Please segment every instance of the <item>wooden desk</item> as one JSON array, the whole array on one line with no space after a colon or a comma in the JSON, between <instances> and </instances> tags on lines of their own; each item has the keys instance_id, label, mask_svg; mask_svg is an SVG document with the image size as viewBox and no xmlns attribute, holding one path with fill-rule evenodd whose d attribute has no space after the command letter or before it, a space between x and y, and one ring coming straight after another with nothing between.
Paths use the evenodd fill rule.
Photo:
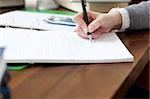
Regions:
<instances>
[{"instance_id":1,"label":"wooden desk","mask_svg":"<svg viewBox=\"0 0 150 99\"><path fill-rule=\"evenodd\" d=\"M148 30L145 30L141 31L134 31L126 33L122 33L118 34L121 39L127 47L135 57L135 61L132 63L125 63L103 64L36 64L32 66L21 71L12 71L10 72L11 78L9 84L9 85L11 89L12 99L108 99L114 97L123 97L130 87L135 81L136 79L142 71L149 59L149 34Z\"/></svg>"}]
</instances>

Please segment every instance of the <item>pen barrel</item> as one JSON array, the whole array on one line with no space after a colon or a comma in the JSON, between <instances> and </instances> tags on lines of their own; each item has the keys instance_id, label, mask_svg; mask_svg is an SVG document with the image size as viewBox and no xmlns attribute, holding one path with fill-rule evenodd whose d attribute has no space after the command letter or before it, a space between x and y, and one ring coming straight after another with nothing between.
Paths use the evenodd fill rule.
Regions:
<instances>
[{"instance_id":1,"label":"pen barrel","mask_svg":"<svg viewBox=\"0 0 150 99\"><path fill-rule=\"evenodd\" d=\"M84 1L85 0L81 0L82 7L83 11L83 18L87 25L89 25L89 22L87 13L86 9L86 5Z\"/></svg>"},{"instance_id":2,"label":"pen barrel","mask_svg":"<svg viewBox=\"0 0 150 99\"><path fill-rule=\"evenodd\" d=\"M88 26L89 24L89 22L87 12L83 12L84 21L85 21Z\"/></svg>"}]
</instances>

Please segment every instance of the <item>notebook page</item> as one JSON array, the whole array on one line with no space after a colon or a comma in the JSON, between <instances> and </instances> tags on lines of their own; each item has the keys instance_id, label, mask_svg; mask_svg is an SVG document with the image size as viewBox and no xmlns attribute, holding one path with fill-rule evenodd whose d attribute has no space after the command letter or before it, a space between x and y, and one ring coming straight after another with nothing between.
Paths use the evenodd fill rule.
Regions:
<instances>
[{"instance_id":1,"label":"notebook page","mask_svg":"<svg viewBox=\"0 0 150 99\"><path fill-rule=\"evenodd\" d=\"M0 42L2 42L6 46L6 50L4 55L5 57L4 58L9 62L20 62L47 63L99 63L120 62L129 62L133 61L133 57L132 55L123 44L120 40L115 33L108 33L101 35L101 37L97 39L92 42L86 39L84 39L78 36L77 33L68 31L35 31L19 29L0 29Z\"/></svg>"},{"instance_id":2,"label":"notebook page","mask_svg":"<svg viewBox=\"0 0 150 99\"><path fill-rule=\"evenodd\" d=\"M53 14L39 13L33 12L21 11L17 10L19 11L15 10L17 11L13 11L5 13L0 15L0 25L7 26L5 25L11 26L25 28L31 28L31 27L35 29L50 30L57 30L59 28L61 30L73 30L74 28L73 26L59 25L54 24L50 24L44 21L44 19L48 19L48 18L56 16L65 17L63 18L67 17L71 17L72 16L63 15Z\"/></svg>"}]
</instances>

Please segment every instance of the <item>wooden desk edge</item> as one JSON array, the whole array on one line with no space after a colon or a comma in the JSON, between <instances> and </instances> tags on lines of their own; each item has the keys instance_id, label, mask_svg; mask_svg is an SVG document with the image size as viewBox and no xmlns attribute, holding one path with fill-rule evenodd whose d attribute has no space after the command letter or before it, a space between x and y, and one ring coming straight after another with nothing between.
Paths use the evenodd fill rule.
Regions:
<instances>
[{"instance_id":1,"label":"wooden desk edge","mask_svg":"<svg viewBox=\"0 0 150 99\"><path fill-rule=\"evenodd\" d=\"M133 65L136 65L132 72L131 72L127 78L117 91L113 96L113 98L123 98L129 89L134 83L140 74L141 73L148 62L149 60L149 45L145 51L144 55L142 57L144 58L139 61L137 61L139 62Z\"/></svg>"}]
</instances>

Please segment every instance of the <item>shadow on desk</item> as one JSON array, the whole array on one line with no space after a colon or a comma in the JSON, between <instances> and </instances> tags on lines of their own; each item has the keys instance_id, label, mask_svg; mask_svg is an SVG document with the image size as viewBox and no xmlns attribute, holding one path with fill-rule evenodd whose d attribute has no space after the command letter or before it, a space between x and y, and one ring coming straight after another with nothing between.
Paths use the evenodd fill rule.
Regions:
<instances>
[{"instance_id":1,"label":"shadow on desk","mask_svg":"<svg viewBox=\"0 0 150 99\"><path fill-rule=\"evenodd\" d=\"M133 99L149 99L149 91L140 85L138 84L134 84L130 89L124 98L127 99L127 98L130 99L128 98Z\"/></svg>"},{"instance_id":2,"label":"shadow on desk","mask_svg":"<svg viewBox=\"0 0 150 99\"><path fill-rule=\"evenodd\" d=\"M144 99L149 99L149 93L150 95L149 86L149 62L148 62L143 71L138 78L136 82L136 84L135 82L131 88L130 88L128 92L125 96L125 98L133 98L136 99L134 98L139 99L137 98Z\"/></svg>"}]
</instances>

